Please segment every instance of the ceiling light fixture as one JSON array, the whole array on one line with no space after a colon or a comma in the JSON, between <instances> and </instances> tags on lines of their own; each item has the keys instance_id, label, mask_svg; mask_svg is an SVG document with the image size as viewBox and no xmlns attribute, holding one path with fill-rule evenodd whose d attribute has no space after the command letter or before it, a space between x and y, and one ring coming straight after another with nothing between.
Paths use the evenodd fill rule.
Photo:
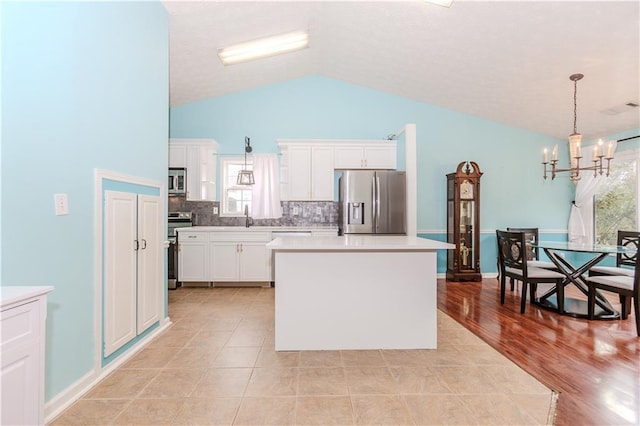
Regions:
<instances>
[{"instance_id":1,"label":"ceiling light fixture","mask_svg":"<svg viewBox=\"0 0 640 426\"><path fill-rule=\"evenodd\" d=\"M247 165L247 153L252 152L252 148L250 145L250 138L245 136L244 160L244 169L240 170L237 176L237 185L251 185L255 184L254 174L252 170L248 170Z\"/></svg>"},{"instance_id":2,"label":"ceiling light fixture","mask_svg":"<svg viewBox=\"0 0 640 426\"><path fill-rule=\"evenodd\" d=\"M425 1L436 5L441 6L448 8L452 5L453 1L454 0L423 0Z\"/></svg>"},{"instance_id":3,"label":"ceiling light fixture","mask_svg":"<svg viewBox=\"0 0 640 426\"><path fill-rule=\"evenodd\" d=\"M276 36L260 39L238 44L224 48L218 49L218 55L225 66L253 60L281 54L288 53L309 47L309 34L304 31L297 31Z\"/></svg>"},{"instance_id":4,"label":"ceiling light fixture","mask_svg":"<svg viewBox=\"0 0 640 426\"><path fill-rule=\"evenodd\" d=\"M551 161L548 161L548 152L546 147L543 151L544 179L547 179L547 164L551 163L551 179L553 180L558 172L570 171L570 179L575 185L580 179L580 171L592 170L595 178L598 174L602 175L605 171L603 167L603 159L607 160L606 168L606 176L610 175L610 162L613 158L613 142L609 143L606 158L603 151L603 143L601 139L593 148L592 166L580 167L582 135L577 132L577 82L583 78L584 74L573 74L568 78L574 82L574 111L573 132L569 137L570 167L561 169L556 167L558 161L557 156L557 145L553 148Z\"/></svg>"}]
</instances>

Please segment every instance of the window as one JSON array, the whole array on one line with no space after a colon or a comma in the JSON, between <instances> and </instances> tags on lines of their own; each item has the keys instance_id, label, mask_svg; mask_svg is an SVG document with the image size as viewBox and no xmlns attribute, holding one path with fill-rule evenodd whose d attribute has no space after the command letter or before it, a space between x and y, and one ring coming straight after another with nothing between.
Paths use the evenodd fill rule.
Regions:
<instances>
[{"instance_id":1,"label":"window","mask_svg":"<svg viewBox=\"0 0 640 426\"><path fill-rule=\"evenodd\" d=\"M617 230L637 231L639 220L638 196L639 180L638 168L640 157L640 150L630 150L617 154L611 164L611 173L597 190L594 203L595 217L595 242L599 244L617 244Z\"/></svg>"},{"instance_id":2,"label":"window","mask_svg":"<svg viewBox=\"0 0 640 426\"><path fill-rule=\"evenodd\" d=\"M221 214L228 216L242 216L246 205L251 212L252 190L252 186L240 185L237 184L237 176L239 171L244 169L244 158L238 157L236 158L226 158L221 160L222 171L221 169L222 183L221 193L222 203L222 209ZM252 170L252 164L249 159L246 164L248 170Z\"/></svg>"}]
</instances>

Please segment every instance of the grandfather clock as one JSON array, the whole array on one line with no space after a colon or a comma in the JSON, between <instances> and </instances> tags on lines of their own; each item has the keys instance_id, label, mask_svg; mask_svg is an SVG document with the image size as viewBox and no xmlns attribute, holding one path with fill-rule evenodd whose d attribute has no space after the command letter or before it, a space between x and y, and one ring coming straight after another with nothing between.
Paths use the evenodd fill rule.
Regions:
<instances>
[{"instance_id":1,"label":"grandfather clock","mask_svg":"<svg viewBox=\"0 0 640 426\"><path fill-rule=\"evenodd\" d=\"M455 250L447 250L447 264L446 279L452 281L481 281L480 262L480 180L482 173L476 162L466 161L459 164L455 173L447 174L447 241L456 245Z\"/></svg>"}]
</instances>

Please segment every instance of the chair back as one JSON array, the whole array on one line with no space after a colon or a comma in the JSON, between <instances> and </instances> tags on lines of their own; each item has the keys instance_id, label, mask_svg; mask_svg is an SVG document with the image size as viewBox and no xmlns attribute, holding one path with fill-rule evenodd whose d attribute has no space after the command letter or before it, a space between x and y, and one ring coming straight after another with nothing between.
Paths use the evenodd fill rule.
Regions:
<instances>
[{"instance_id":1,"label":"chair back","mask_svg":"<svg viewBox=\"0 0 640 426\"><path fill-rule=\"evenodd\" d=\"M530 245L537 243L539 238L539 228L518 228L508 227L506 231L513 232L524 232L525 236L525 241L527 245L527 260L539 260L539 248Z\"/></svg>"},{"instance_id":2,"label":"chair back","mask_svg":"<svg viewBox=\"0 0 640 426\"><path fill-rule=\"evenodd\" d=\"M617 241L617 245L636 249L636 252L634 254L622 253L617 253L617 259L616 264L618 267L623 266L627 266L633 268L636 266L637 255L637 251L640 247L640 232L626 231L618 231Z\"/></svg>"},{"instance_id":3,"label":"chair back","mask_svg":"<svg viewBox=\"0 0 640 426\"><path fill-rule=\"evenodd\" d=\"M518 269L522 271L522 275L526 277L527 275L527 246L524 232L519 232L496 230L499 259L502 273L504 273L506 268Z\"/></svg>"}]
</instances>

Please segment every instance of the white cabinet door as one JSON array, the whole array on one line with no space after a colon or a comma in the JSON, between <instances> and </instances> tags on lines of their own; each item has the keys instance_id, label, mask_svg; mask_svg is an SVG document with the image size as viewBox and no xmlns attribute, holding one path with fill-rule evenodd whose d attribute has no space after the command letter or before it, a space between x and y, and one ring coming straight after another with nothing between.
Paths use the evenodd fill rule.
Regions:
<instances>
[{"instance_id":1,"label":"white cabinet door","mask_svg":"<svg viewBox=\"0 0 640 426\"><path fill-rule=\"evenodd\" d=\"M311 147L307 146L291 146L288 153L289 159L289 200L310 200L311 198Z\"/></svg>"},{"instance_id":2,"label":"white cabinet door","mask_svg":"<svg viewBox=\"0 0 640 426\"><path fill-rule=\"evenodd\" d=\"M363 148L358 146L346 146L342 147L335 147L335 169L358 169L364 167L363 156L364 155Z\"/></svg>"},{"instance_id":3,"label":"white cabinet door","mask_svg":"<svg viewBox=\"0 0 640 426\"><path fill-rule=\"evenodd\" d=\"M397 151L396 144L392 143L391 145L365 147L364 151L365 167L372 169L396 169L397 165Z\"/></svg>"},{"instance_id":4,"label":"white cabinet door","mask_svg":"<svg viewBox=\"0 0 640 426\"><path fill-rule=\"evenodd\" d=\"M249 243L245 242L240 244L239 269L239 281L270 281L270 272L269 264L270 260L268 251L266 247L265 243Z\"/></svg>"},{"instance_id":5,"label":"white cabinet door","mask_svg":"<svg viewBox=\"0 0 640 426\"><path fill-rule=\"evenodd\" d=\"M316 201L333 201L334 197L334 151L333 147L313 147L311 151L311 164L312 166L310 171L311 175L311 200Z\"/></svg>"},{"instance_id":6,"label":"white cabinet door","mask_svg":"<svg viewBox=\"0 0 640 426\"><path fill-rule=\"evenodd\" d=\"M201 187L202 178L201 173L200 155L201 147L200 145L187 146L187 153L186 176L187 187L186 200L202 200Z\"/></svg>"},{"instance_id":7,"label":"white cabinet door","mask_svg":"<svg viewBox=\"0 0 640 426\"><path fill-rule=\"evenodd\" d=\"M182 282L187 281L209 281L208 265L209 259L209 251L208 242L200 240L192 241L180 241L187 237L183 234L179 234L178 241L179 248L178 253L178 281Z\"/></svg>"},{"instance_id":8,"label":"white cabinet door","mask_svg":"<svg viewBox=\"0 0 640 426\"><path fill-rule=\"evenodd\" d=\"M137 296L136 280L137 276L136 256L137 214L137 194L112 191L106 191L105 220L105 257L104 316L104 356L108 356L136 336Z\"/></svg>"},{"instance_id":9,"label":"white cabinet door","mask_svg":"<svg viewBox=\"0 0 640 426\"><path fill-rule=\"evenodd\" d=\"M137 334L141 333L160 319L160 298L164 283L163 243L160 232L164 229L164 225L161 221L161 210L159 196L138 195L138 221L137 225L139 246L138 254L137 299Z\"/></svg>"},{"instance_id":10,"label":"white cabinet door","mask_svg":"<svg viewBox=\"0 0 640 426\"><path fill-rule=\"evenodd\" d=\"M211 244L211 261L213 265L213 269L211 277L213 281L238 281L239 279L238 273L239 253L239 244L235 242L216 242Z\"/></svg>"},{"instance_id":11,"label":"white cabinet door","mask_svg":"<svg viewBox=\"0 0 640 426\"><path fill-rule=\"evenodd\" d=\"M169 167L176 167L185 168L187 165L187 154L186 145L182 144L174 143L169 143Z\"/></svg>"}]
</instances>

